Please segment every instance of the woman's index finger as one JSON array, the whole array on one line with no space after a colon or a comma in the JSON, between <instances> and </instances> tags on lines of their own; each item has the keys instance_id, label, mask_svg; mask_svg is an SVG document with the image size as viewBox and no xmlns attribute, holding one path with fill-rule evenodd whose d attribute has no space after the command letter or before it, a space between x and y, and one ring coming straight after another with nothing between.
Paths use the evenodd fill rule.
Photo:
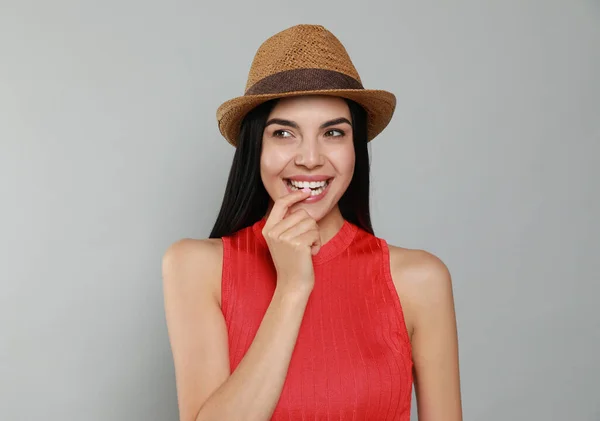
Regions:
<instances>
[{"instance_id":1,"label":"woman's index finger","mask_svg":"<svg viewBox=\"0 0 600 421\"><path fill-rule=\"evenodd\" d=\"M310 188L304 188L304 189L292 192L276 200L265 225L269 225L274 224L282 220L285 216L289 208L294 204L306 198L308 193L310 193Z\"/></svg>"}]
</instances>

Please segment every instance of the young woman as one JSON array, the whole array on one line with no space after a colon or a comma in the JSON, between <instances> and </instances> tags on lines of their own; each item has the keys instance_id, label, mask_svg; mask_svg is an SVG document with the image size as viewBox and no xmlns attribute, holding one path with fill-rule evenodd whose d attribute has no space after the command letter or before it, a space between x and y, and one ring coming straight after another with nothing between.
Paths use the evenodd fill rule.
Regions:
<instances>
[{"instance_id":1,"label":"young woman","mask_svg":"<svg viewBox=\"0 0 600 421\"><path fill-rule=\"evenodd\" d=\"M396 99L390 92L365 89L343 46L327 29L316 25L297 25L268 38L255 55L244 96L223 103L217 115L221 132L236 149L220 213L208 240L179 240L168 249L162 261L166 315L175 368L180 419L186 421L211 420L410 420L412 386L414 382L420 421L461 421L457 334L450 273L442 261L427 251L395 247L373 234L369 212L369 161L367 145L391 121Z\"/></svg>"}]
</instances>

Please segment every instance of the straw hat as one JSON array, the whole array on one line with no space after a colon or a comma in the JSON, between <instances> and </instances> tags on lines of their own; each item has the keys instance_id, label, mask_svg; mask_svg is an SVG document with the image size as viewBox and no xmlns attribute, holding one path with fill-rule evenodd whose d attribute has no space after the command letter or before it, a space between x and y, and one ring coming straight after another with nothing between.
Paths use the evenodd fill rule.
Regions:
<instances>
[{"instance_id":1,"label":"straw hat","mask_svg":"<svg viewBox=\"0 0 600 421\"><path fill-rule=\"evenodd\" d=\"M253 60L249 73L244 95L224 102L217 110L217 118L220 132L231 145L236 146L241 122L246 114L255 107L271 99L292 96L314 94L337 96L353 100L362 106L368 114L368 142L377 136L390 122L396 105L396 99L393 93L382 90L370 90L363 87L361 80L345 48L333 34L321 25L300 24L286 29L270 37L260 46Z\"/></svg>"}]
</instances>

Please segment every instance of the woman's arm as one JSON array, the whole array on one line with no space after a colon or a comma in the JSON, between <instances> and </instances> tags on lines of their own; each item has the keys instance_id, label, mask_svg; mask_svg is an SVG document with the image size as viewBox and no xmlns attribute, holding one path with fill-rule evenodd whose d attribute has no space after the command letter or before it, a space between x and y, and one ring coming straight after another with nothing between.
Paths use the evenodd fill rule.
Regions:
<instances>
[{"instance_id":1,"label":"woman's arm","mask_svg":"<svg viewBox=\"0 0 600 421\"><path fill-rule=\"evenodd\" d=\"M457 330L451 276L445 264L437 257L425 251L419 250L412 250L390 247L390 253L392 276L400 294L411 339L414 368L418 415L419 421L462 421L462 409L460 387Z\"/></svg>"},{"instance_id":2,"label":"woman's arm","mask_svg":"<svg viewBox=\"0 0 600 421\"><path fill-rule=\"evenodd\" d=\"M222 240L182 240L169 248L163 259L163 275L165 310L175 369L180 421L228 420L269 420L281 393L309 294L304 291L284 290L278 286L253 342L234 373L230 374L227 328L219 304L219 295L215 285L220 285L222 258Z\"/></svg>"}]
</instances>

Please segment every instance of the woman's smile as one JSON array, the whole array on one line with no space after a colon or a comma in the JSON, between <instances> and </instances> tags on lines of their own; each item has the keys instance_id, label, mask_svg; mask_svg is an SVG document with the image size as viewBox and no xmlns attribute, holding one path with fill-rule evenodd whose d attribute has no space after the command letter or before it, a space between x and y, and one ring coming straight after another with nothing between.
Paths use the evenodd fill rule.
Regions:
<instances>
[{"instance_id":1,"label":"woman's smile","mask_svg":"<svg viewBox=\"0 0 600 421\"><path fill-rule=\"evenodd\" d=\"M302 177L285 178L283 181L286 186L288 192L296 191L305 188L311 188L311 195L302 202L307 203L313 203L322 199L326 194L330 185L333 180L333 177L321 176L306 176Z\"/></svg>"}]
</instances>

